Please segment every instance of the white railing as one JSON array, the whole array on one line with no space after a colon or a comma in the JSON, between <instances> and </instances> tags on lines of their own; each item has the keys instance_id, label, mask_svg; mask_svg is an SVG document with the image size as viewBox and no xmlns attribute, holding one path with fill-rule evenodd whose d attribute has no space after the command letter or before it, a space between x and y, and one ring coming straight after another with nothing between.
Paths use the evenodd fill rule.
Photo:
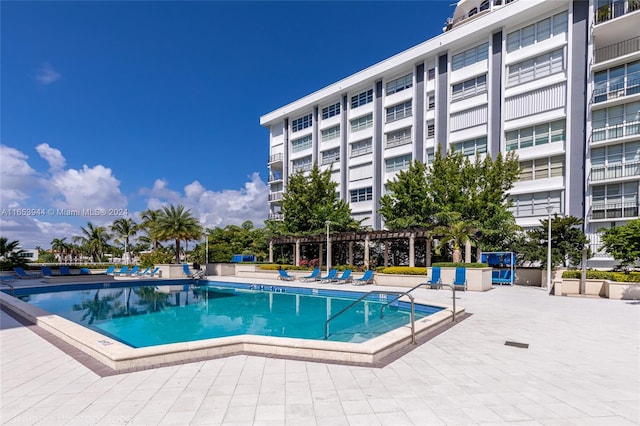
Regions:
<instances>
[{"instance_id":1,"label":"white railing","mask_svg":"<svg viewBox=\"0 0 640 426\"><path fill-rule=\"evenodd\" d=\"M590 179L592 182L633 176L640 176L640 160L631 162L601 166L592 167L591 170Z\"/></svg>"}]
</instances>

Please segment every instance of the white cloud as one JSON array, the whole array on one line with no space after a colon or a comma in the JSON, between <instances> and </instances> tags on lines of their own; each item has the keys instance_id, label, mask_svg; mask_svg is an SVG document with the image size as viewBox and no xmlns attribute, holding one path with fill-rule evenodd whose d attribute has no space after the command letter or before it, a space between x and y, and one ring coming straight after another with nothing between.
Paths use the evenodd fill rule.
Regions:
<instances>
[{"instance_id":1,"label":"white cloud","mask_svg":"<svg viewBox=\"0 0 640 426\"><path fill-rule=\"evenodd\" d=\"M142 193L149 196L147 207L153 209L157 209L164 205L171 204L181 204L188 208L195 217L199 219L200 223L209 227L223 227L230 224L239 225L247 220L251 220L255 226L261 226L268 215L268 187L257 172L252 174L250 181L246 182L243 189L216 191L209 190L196 181L184 187L184 195L169 189L167 181L158 179L154 183L153 189L142 189Z\"/></svg>"},{"instance_id":2,"label":"white cloud","mask_svg":"<svg viewBox=\"0 0 640 426\"><path fill-rule=\"evenodd\" d=\"M51 184L56 196L53 202L54 207L73 209L106 209L121 208L127 206L127 198L120 193L119 186L120 182L112 175L112 170L101 165L89 167L85 164L81 170L71 169L63 170L53 174L51 178Z\"/></svg>"},{"instance_id":3,"label":"white cloud","mask_svg":"<svg viewBox=\"0 0 640 426\"><path fill-rule=\"evenodd\" d=\"M28 197L28 191L33 187L36 182L37 173L27 162L28 156L16 149L4 145L0 145L0 183L0 203L3 207L8 206L13 202L26 200Z\"/></svg>"},{"instance_id":4,"label":"white cloud","mask_svg":"<svg viewBox=\"0 0 640 426\"><path fill-rule=\"evenodd\" d=\"M35 148L38 154L49 163L50 169L53 172L63 169L66 165L66 161L62 154L60 150L51 147L46 143L42 143Z\"/></svg>"},{"instance_id":5,"label":"white cloud","mask_svg":"<svg viewBox=\"0 0 640 426\"><path fill-rule=\"evenodd\" d=\"M66 222L56 223L46 222L35 217L21 216L15 216L7 220L2 220L2 236L6 237L10 240L18 240L23 248L30 249L40 246L46 249L50 247L50 242L55 238L67 238L67 242L71 242L72 236L78 233L78 226Z\"/></svg>"},{"instance_id":6,"label":"white cloud","mask_svg":"<svg viewBox=\"0 0 640 426\"><path fill-rule=\"evenodd\" d=\"M36 75L36 79L39 83L43 85L47 85L51 84L60 79L63 76L55 70L49 63L44 63L38 71Z\"/></svg>"}]
</instances>

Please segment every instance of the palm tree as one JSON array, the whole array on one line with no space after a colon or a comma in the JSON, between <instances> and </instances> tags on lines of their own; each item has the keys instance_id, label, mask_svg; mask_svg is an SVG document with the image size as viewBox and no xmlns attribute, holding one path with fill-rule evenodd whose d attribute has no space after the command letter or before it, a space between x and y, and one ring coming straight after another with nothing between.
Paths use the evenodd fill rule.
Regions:
<instances>
[{"instance_id":1,"label":"palm tree","mask_svg":"<svg viewBox=\"0 0 640 426\"><path fill-rule=\"evenodd\" d=\"M66 255L70 245L65 241L66 237L64 238L54 238L51 242L51 247L54 254L57 254L61 256L58 259L60 262L65 254Z\"/></svg>"},{"instance_id":2,"label":"palm tree","mask_svg":"<svg viewBox=\"0 0 640 426\"><path fill-rule=\"evenodd\" d=\"M118 238L115 240L122 239L124 242L124 251L123 260L129 258L128 253L131 246L130 243L130 238L135 235L138 231L138 225L130 218L121 218L114 221L110 228L114 232L115 232Z\"/></svg>"},{"instance_id":3,"label":"palm tree","mask_svg":"<svg viewBox=\"0 0 640 426\"><path fill-rule=\"evenodd\" d=\"M470 242L473 244L477 242L477 238L476 235L477 229L472 222L466 221L457 221L448 226L441 226L435 229L435 234L440 235L441 238L436 248L437 251L440 251L442 247L450 243L453 245L453 263L459 263L462 261L461 254L461 248L465 243Z\"/></svg>"},{"instance_id":4,"label":"palm tree","mask_svg":"<svg viewBox=\"0 0 640 426\"><path fill-rule=\"evenodd\" d=\"M9 242L7 238L3 237L0 237L0 261L3 267L18 266L22 266L26 263L25 258L21 255L26 252L20 248L20 244L18 240L16 240Z\"/></svg>"},{"instance_id":5,"label":"palm tree","mask_svg":"<svg viewBox=\"0 0 640 426\"><path fill-rule=\"evenodd\" d=\"M153 246L153 250L157 250L159 247L159 243L160 239L158 235L158 220L161 215L162 211L158 209L147 209L141 213L141 223L139 224L139 228L145 231L147 235L139 238L142 241L150 244Z\"/></svg>"},{"instance_id":6,"label":"palm tree","mask_svg":"<svg viewBox=\"0 0 640 426\"><path fill-rule=\"evenodd\" d=\"M180 263L180 244L181 240L190 240L199 239L202 234L202 228L195 217L192 215L190 210L185 210L185 207L181 205L175 206L172 205L163 207L162 212L157 222L157 226L158 236L160 240L175 240L176 263Z\"/></svg>"},{"instance_id":7,"label":"palm tree","mask_svg":"<svg viewBox=\"0 0 640 426\"><path fill-rule=\"evenodd\" d=\"M95 263L101 260L105 251L108 246L108 242L111 237L108 233L105 227L99 226L95 226L89 221L86 228L82 227L80 229L83 235L78 235L73 237L74 242L80 242L88 251Z\"/></svg>"}]
</instances>

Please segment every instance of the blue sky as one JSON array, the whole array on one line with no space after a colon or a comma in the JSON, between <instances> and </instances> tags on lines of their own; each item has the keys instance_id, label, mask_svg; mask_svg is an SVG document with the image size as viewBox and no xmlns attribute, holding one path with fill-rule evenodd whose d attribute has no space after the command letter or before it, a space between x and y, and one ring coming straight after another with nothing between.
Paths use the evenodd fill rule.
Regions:
<instances>
[{"instance_id":1,"label":"blue sky","mask_svg":"<svg viewBox=\"0 0 640 426\"><path fill-rule=\"evenodd\" d=\"M441 33L445 19L453 14L454 7L445 1L383 2L95 2L1 2L0 183L0 236L20 240L25 248L37 245L48 248L53 238L72 237L85 223L109 224L125 210L135 220L140 211L170 203L184 205L207 227L224 226L250 220L260 227L268 214L267 193L268 131L260 126L258 117ZM66 216L60 213L63 209L98 212L94 215Z\"/></svg>"}]
</instances>

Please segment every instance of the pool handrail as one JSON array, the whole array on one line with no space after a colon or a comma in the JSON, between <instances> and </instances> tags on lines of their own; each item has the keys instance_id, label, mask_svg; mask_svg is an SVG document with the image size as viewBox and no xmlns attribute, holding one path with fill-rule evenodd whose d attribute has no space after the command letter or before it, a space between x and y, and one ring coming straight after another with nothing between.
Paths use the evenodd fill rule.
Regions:
<instances>
[{"instance_id":1,"label":"pool handrail","mask_svg":"<svg viewBox=\"0 0 640 426\"><path fill-rule=\"evenodd\" d=\"M452 284L440 283L440 286L444 286L448 287L452 289L452 306L453 316L452 321L455 322L456 318L455 292L455 285ZM381 308L380 313L381 318L383 317L383 313L385 308L390 304L398 300L404 294L400 294L399 296L383 305ZM424 282L426 283L421 283L415 286L406 292L407 294L413 291L422 286L431 286L431 282Z\"/></svg>"},{"instance_id":2,"label":"pool handrail","mask_svg":"<svg viewBox=\"0 0 640 426\"><path fill-rule=\"evenodd\" d=\"M374 290L365 294L356 300L352 303L341 310L337 313L333 315L325 321L324 330L324 340L328 340L329 330L328 331L329 322L345 312L352 307L361 301L365 299L373 294L384 294L405 295L410 298L411 306L411 343L416 344L415 329L415 314L414 297L406 292L391 291L379 290Z\"/></svg>"}]
</instances>

